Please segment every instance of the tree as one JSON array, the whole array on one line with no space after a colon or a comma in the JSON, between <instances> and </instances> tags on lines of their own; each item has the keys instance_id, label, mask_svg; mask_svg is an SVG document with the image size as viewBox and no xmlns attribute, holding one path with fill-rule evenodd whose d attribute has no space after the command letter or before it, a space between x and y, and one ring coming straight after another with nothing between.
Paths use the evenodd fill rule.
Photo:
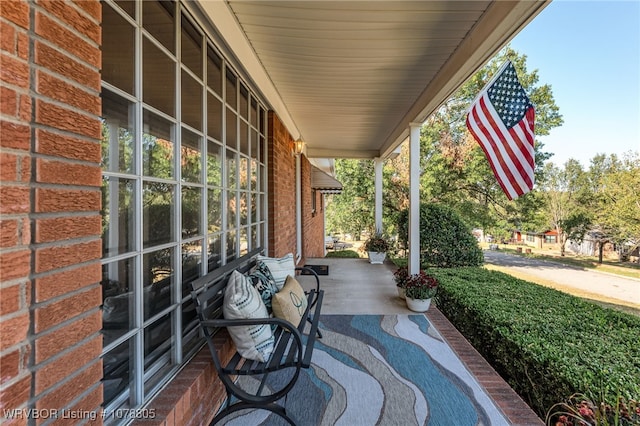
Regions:
<instances>
[{"instance_id":1,"label":"tree","mask_svg":"<svg viewBox=\"0 0 640 426\"><path fill-rule=\"evenodd\" d=\"M544 217L539 212L541 194L536 189L510 203L499 186L481 149L468 132L465 125L466 111L476 96L492 77L506 59L510 59L518 71L519 77L536 109L536 135L546 135L553 128L563 124L550 85L539 85L537 69L529 73L526 68L526 57L507 47L473 76L429 118L421 130L421 199L448 205L456 211L467 225L488 230L495 235L507 236L514 228L534 229L545 225ZM332 196L327 202L327 223L329 228L357 234L363 229L373 229L374 191L373 162L353 160L337 160L336 165L337 178L343 183L344 189L341 195ZM407 146L403 146L401 156L385 163L383 174L383 225L390 234L396 232L395 221L400 211L408 206L408 183L409 179ZM536 180L542 180L543 164L552 154L544 152L542 143L536 140Z\"/></svg>"},{"instance_id":2,"label":"tree","mask_svg":"<svg viewBox=\"0 0 640 426\"><path fill-rule=\"evenodd\" d=\"M600 202L596 217L601 228L606 229L608 235L621 249L620 253L623 258L640 244L640 153L628 152L620 161L614 154L608 157L597 157L592 160L593 180L595 189Z\"/></svg>"},{"instance_id":3,"label":"tree","mask_svg":"<svg viewBox=\"0 0 640 426\"><path fill-rule=\"evenodd\" d=\"M373 162L369 160L358 160L338 159L335 166L336 177L343 185L343 190L341 194L332 195L327 201L327 228L334 232L339 231L352 234L358 241L363 230L372 230L374 221L374 173Z\"/></svg>"},{"instance_id":4,"label":"tree","mask_svg":"<svg viewBox=\"0 0 640 426\"><path fill-rule=\"evenodd\" d=\"M565 255L566 242L570 239L578 241L582 240L591 223L591 218L586 207L589 197L587 175L578 161L574 159L569 159L562 169L549 162L545 165L544 172L545 179L542 183L543 197L548 224L556 230L559 240L561 256Z\"/></svg>"},{"instance_id":5,"label":"tree","mask_svg":"<svg viewBox=\"0 0 640 426\"><path fill-rule=\"evenodd\" d=\"M493 76L505 60L510 59L518 71L520 80L536 108L536 136L547 135L551 129L563 124L550 85L538 85L539 77L536 69L528 74L526 67L526 57L507 47L465 83L436 113L431 116L423 128L421 145L422 157L421 167L424 171L421 181L422 197L428 200L444 203L454 208L469 225L487 230L496 235L505 235L515 228L536 228L544 223L538 212L540 193L535 190L511 202L503 194L480 147L470 135L465 126L466 111L477 95ZM536 140L535 149L536 181L543 180L543 164L552 154L543 151L543 144Z\"/></svg>"}]
</instances>

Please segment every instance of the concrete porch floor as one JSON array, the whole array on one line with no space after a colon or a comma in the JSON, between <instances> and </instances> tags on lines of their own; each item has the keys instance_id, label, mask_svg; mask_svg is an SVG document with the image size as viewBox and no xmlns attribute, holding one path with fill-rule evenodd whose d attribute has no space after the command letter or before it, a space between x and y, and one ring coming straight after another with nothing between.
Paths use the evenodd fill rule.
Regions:
<instances>
[{"instance_id":1,"label":"concrete porch floor","mask_svg":"<svg viewBox=\"0 0 640 426\"><path fill-rule=\"evenodd\" d=\"M399 298L393 277L396 266L387 261L382 265L370 265L367 259L311 258L306 261L306 265L328 265L330 275L320 276L321 286L325 291L322 314L378 314L382 315L403 314L416 314L407 308L405 302ZM465 366L492 399L512 425L543 425L544 423L457 330L433 304L426 315L431 324L437 329ZM313 278L309 276L299 276L299 281L306 287L312 284Z\"/></svg>"}]
</instances>

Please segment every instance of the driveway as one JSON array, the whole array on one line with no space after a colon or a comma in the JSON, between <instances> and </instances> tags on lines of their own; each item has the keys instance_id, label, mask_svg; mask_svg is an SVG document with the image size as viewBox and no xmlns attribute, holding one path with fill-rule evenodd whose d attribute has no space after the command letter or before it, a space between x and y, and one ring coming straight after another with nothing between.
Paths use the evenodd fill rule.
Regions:
<instances>
[{"instance_id":1,"label":"driveway","mask_svg":"<svg viewBox=\"0 0 640 426\"><path fill-rule=\"evenodd\" d=\"M602 300L614 303L617 301L621 304L638 308L640 304L640 281L635 279L621 277L606 273L583 269L554 262L530 258L496 251L484 250L485 264L494 265L506 272L513 272L515 276L526 278L526 276L536 277L550 283L552 287L562 290L562 287L568 287L577 291L578 295L589 297L590 294L602 296ZM567 291L575 295L575 291Z\"/></svg>"}]
</instances>

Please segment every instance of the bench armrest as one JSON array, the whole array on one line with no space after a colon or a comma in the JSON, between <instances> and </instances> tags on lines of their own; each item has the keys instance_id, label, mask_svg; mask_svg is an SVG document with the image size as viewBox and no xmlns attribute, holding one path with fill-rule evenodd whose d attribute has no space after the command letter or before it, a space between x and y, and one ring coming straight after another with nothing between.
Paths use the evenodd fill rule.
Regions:
<instances>
[{"instance_id":1,"label":"bench armrest","mask_svg":"<svg viewBox=\"0 0 640 426\"><path fill-rule=\"evenodd\" d=\"M297 355L298 363L301 363L303 358L303 344L300 331L291 322L278 318L255 318L253 319L215 319L203 321L200 322L202 327L227 327L240 326L263 325L276 325L291 333L297 347ZM304 325L304 317L301 322L302 328Z\"/></svg>"},{"instance_id":2,"label":"bench armrest","mask_svg":"<svg viewBox=\"0 0 640 426\"><path fill-rule=\"evenodd\" d=\"M297 267L296 266L295 271L304 271L315 277L316 284L314 297L310 300L309 299L310 305L310 307L312 307L316 304L317 300L317 296L320 292L320 282L318 274L312 269L307 267L301 266L303 267Z\"/></svg>"}]
</instances>

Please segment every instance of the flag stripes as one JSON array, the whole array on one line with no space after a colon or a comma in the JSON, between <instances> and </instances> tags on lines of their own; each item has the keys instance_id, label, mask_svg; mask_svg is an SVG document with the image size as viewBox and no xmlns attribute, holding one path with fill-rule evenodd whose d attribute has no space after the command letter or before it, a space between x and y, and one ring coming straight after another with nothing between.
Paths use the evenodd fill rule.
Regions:
<instances>
[{"instance_id":1,"label":"flag stripes","mask_svg":"<svg viewBox=\"0 0 640 426\"><path fill-rule=\"evenodd\" d=\"M503 67L499 73L498 78L486 87L473 105L467 117L466 123L469 130L481 147L485 154L500 186L510 201L530 191L534 184L534 161L535 157L534 144L534 130L535 112L518 81L513 67L509 62L507 67ZM514 123L512 127L508 127L505 122ZM495 108L496 103L501 112Z\"/></svg>"}]
</instances>

